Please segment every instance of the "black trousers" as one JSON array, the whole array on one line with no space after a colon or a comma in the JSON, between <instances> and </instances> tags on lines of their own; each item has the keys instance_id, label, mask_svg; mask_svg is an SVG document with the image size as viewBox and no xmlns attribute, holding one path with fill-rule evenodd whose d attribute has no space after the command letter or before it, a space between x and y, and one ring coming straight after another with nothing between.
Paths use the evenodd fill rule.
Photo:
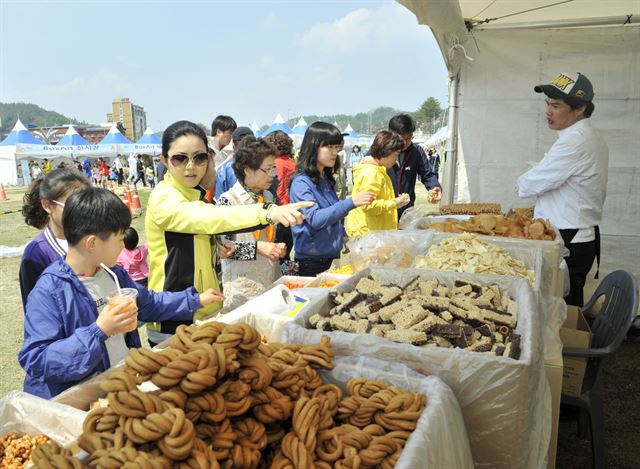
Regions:
<instances>
[{"instance_id":1,"label":"black trousers","mask_svg":"<svg viewBox=\"0 0 640 469\"><path fill-rule=\"evenodd\" d=\"M576 243L571 242L578 230L572 229L559 230L565 245L570 252L569 256L564 258L568 266L570 281L570 292L564 299L567 304L582 307L584 304L584 296L583 291L587 276L593 265L594 260L597 258L599 263L600 239L599 228L596 226L596 239L590 242Z\"/></svg>"},{"instance_id":2,"label":"black trousers","mask_svg":"<svg viewBox=\"0 0 640 469\"><path fill-rule=\"evenodd\" d=\"M121 186L123 182L124 178L124 176L123 169L121 168L117 170L117 182L118 186Z\"/></svg>"},{"instance_id":3,"label":"black trousers","mask_svg":"<svg viewBox=\"0 0 640 469\"><path fill-rule=\"evenodd\" d=\"M293 247L293 239L291 229L290 227L286 227L279 223L276 227L275 243L285 243L286 247L286 256L280 261L289 260L290 258L290 254Z\"/></svg>"},{"instance_id":4,"label":"black trousers","mask_svg":"<svg viewBox=\"0 0 640 469\"><path fill-rule=\"evenodd\" d=\"M299 270L298 275L301 276L314 277L318 274L323 272L329 269L333 260L332 258L305 258L301 259L296 259L299 265Z\"/></svg>"}]
</instances>

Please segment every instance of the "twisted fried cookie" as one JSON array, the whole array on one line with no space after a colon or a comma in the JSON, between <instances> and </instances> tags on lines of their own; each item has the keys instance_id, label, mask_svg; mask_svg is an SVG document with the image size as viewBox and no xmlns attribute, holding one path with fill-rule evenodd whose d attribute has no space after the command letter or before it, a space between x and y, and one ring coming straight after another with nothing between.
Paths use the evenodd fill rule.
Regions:
<instances>
[{"instance_id":1,"label":"twisted fried cookie","mask_svg":"<svg viewBox=\"0 0 640 469\"><path fill-rule=\"evenodd\" d=\"M289 418L293 409L293 404L290 398L272 387L268 387L262 391L254 392L252 396L253 402L253 414L261 423L269 424L278 421L283 421Z\"/></svg>"}]
</instances>

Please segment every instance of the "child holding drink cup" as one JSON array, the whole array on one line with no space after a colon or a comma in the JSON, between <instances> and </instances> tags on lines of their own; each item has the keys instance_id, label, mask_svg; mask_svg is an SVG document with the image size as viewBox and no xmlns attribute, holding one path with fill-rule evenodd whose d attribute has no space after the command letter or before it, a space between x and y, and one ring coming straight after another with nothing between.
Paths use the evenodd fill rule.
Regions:
<instances>
[{"instance_id":1,"label":"child holding drink cup","mask_svg":"<svg viewBox=\"0 0 640 469\"><path fill-rule=\"evenodd\" d=\"M74 194L67 199L62 217L64 233L69 245L66 259L55 261L42 274L27 300L24 328L24 342L17 358L25 371L24 391L46 398L50 398L96 373L102 372L121 361L132 347L140 347L140 340L137 330L137 321L191 320L195 311L222 298L219 292L209 289L198 294L193 286L179 292L152 292L135 283L121 267L114 265L122 249L124 232L129 226L131 219L129 211L117 196L104 189L89 187Z\"/></svg>"}]
</instances>

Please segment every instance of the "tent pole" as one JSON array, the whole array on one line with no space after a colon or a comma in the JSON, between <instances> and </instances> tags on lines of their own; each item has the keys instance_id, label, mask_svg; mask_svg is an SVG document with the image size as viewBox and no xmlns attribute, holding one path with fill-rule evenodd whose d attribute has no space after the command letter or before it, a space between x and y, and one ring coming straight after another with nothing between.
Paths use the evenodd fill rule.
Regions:
<instances>
[{"instance_id":1,"label":"tent pole","mask_svg":"<svg viewBox=\"0 0 640 469\"><path fill-rule=\"evenodd\" d=\"M638 24L639 19L631 15L622 15L624 16L589 18L568 19L526 22L528 23L509 23L503 24L497 23L479 24L471 26L474 31L481 30L487 31L494 30L529 29L538 29L557 28L578 27L601 26L623 26L627 24Z\"/></svg>"},{"instance_id":2,"label":"tent pole","mask_svg":"<svg viewBox=\"0 0 640 469\"><path fill-rule=\"evenodd\" d=\"M449 78L449 89L448 108L449 106L448 118L447 141L445 153L445 167L443 185L443 202L447 204L454 203L457 160L458 132L458 128L457 124L458 116L458 99L459 73Z\"/></svg>"}]
</instances>

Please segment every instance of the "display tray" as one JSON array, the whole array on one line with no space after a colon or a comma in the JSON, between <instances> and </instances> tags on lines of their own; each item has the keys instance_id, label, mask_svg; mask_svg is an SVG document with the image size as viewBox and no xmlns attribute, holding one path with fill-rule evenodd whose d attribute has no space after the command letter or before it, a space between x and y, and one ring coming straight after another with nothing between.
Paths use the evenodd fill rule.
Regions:
<instances>
[{"instance_id":1,"label":"display tray","mask_svg":"<svg viewBox=\"0 0 640 469\"><path fill-rule=\"evenodd\" d=\"M421 347L393 342L387 339L367 334L357 334L342 332L326 332L310 329L309 318L314 314L327 315L330 308L329 291L318 297L283 329L282 341L289 342L315 343L323 335L330 336L335 354L346 356L369 356L405 365L419 372L436 375L452 388L462 408L476 467L495 468L537 467L546 456L550 426L550 394L543 368L543 334L546 314L538 306L536 296L527 281L519 278L479 275L416 269L377 269L364 269L339 285L333 290L342 293L352 290L360 278L373 274L390 284L405 285L418 275L428 279L434 277L450 286L458 278L467 279L486 285L497 283L502 291L518 302L518 321L515 331L521 335L522 352L518 360L455 348Z\"/></svg>"}]
</instances>

